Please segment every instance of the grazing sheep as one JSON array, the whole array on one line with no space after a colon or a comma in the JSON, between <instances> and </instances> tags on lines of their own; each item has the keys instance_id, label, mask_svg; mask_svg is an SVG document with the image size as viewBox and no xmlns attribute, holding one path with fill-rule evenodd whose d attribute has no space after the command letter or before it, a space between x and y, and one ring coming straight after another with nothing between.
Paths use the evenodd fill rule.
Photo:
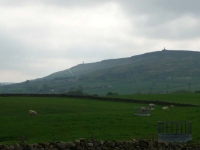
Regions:
<instances>
[{"instance_id":1,"label":"grazing sheep","mask_svg":"<svg viewBox=\"0 0 200 150\"><path fill-rule=\"evenodd\" d=\"M37 116L38 115L36 111L32 110L29 110L29 115L32 116Z\"/></svg>"},{"instance_id":2,"label":"grazing sheep","mask_svg":"<svg viewBox=\"0 0 200 150\"><path fill-rule=\"evenodd\" d=\"M156 108L150 108L150 110L154 110Z\"/></svg>"},{"instance_id":3,"label":"grazing sheep","mask_svg":"<svg viewBox=\"0 0 200 150\"><path fill-rule=\"evenodd\" d=\"M150 103L149 106L149 108L155 108L156 105L152 103Z\"/></svg>"},{"instance_id":4,"label":"grazing sheep","mask_svg":"<svg viewBox=\"0 0 200 150\"><path fill-rule=\"evenodd\" d=\"M173 105L169 106L172 107L176 107Z\"/></svg>"},{"instance_id":5,"label":"grazing sheep","mask_svg":"<svg viewBox=\"0 0 200 150\"><path fill-rule=\"evenodd\" d=\"M161 109L164 110L168 110L169 108L169 106L165 106Z\"/></svg>"},{"instance_id":6,"label":"grazing sheep","mask_svg":"<svg viewBox=\"0 0 200 150\"><path fill-rule=\"evenodd\" d=\"M147 107L141 107L141 111L144 112L148 112L149 110L149 108Z\"/></svg>"}]
</instances>

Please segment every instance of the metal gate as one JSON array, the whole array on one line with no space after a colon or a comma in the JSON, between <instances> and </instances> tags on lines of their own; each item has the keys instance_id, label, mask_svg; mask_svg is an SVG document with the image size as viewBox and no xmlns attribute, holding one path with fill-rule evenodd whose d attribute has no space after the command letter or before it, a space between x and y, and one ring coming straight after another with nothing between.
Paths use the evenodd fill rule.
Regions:
<instances>
[{"instance_id":1,"label":"metal gate","mask_svg":"<svg viewBox=\"0 0 200 150\"><path fill-rule=\"evenodd\" d=\"M158 141L161 142L186 142L192 140L192 135L191 137L192 129L192 125L191 121L158 121L157 127L158 133Z\"/></svg>"}]
</instances>

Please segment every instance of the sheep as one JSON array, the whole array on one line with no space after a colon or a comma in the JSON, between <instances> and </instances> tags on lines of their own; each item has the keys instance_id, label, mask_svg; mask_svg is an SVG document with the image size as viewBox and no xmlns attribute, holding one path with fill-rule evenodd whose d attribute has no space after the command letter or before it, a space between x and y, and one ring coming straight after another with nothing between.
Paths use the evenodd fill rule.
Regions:
<instances>
[{"instance_id":1,"label":"sheep","mask_svg":"<svg viewBox=\"0 0 200 150\"><path fill-rule=\"evenodd\" d=\"M141 107L141 111L144 112L148 112L149 110L149 108L147 107Z\"/></svg>"},{"instance_id":2,"label":"sheep","mask_svg":"<svg viewBox=\"0 0 200 150\"><path fill-rule=\"evenodd\" d=\"M150 108L150 110L154 110L156 108Z\"/></svg>"},{"instance_id":3,"label":"sheep","mask_svg":"<svg viewBox=\"0 0 200 150\"><path fill-rule=\"evenodd\" d=\"M149 106L149 108L155 108L156 105L152 103L150 103Z\"/></svg>"},{"instance_id":4,"label":"sheep","mask_svg":"<svg viewBox=\"0 0 200 150\"><path fill-rule=\"evenodd\" d=\"M38 115L36 111L32 110L29 110L29 115L32 116L37 116Z\"/></svg>"},{"instance_id":5,"label":"sheep","mask_svg":"<svg viewBox=\"0 0 200 150\"><path fill-rule=\"evenodd\" d=\"M172 107L176 107L173 105L169 106Z\"/></svg>"},{"instance_id":6,"label":"sheep","mask_svg":"<svg viewBox=\"0 0 200 150\"><path fill-rule=\"evenodd\" d=\"M169 106L165 106L161 109L164 110L168 110L169 108Z\"/></svg>"}]
</instances>

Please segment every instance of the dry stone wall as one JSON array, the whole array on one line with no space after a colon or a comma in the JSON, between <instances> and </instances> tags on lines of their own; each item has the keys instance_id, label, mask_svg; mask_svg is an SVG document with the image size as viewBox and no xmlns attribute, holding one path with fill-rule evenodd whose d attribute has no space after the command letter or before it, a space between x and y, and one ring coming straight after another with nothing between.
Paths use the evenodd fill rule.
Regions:
<instances>
[{"instance_id":1,"label":"dry stone wall","mask_svg":"<svg viewBox=\"0 0 200 150\"><path fill-rule=\"evenodd\" d=\"M187 104L171 102L160 101L156 100L139 100L131 99L117 98L101 97L97 96L85 95L76 95L60 94L0 94L1 97L5 97L18 96L27 97L25 96L32 97L62 97L75 98L90 99L94 100L109 101L118 102L135 103L141 103L146 104L153 103L159 105L169 106L172 105L176 106L191 107L200 107L199 105Z\"/></svg>"},{"instance_id":2,"label":"dry stone wall","mask_svg":"<svg viewBox=\"0 0 200 150\"><path fill-rule=\"evenodd\" d=\"M52 142L29 144L16 144L18 143L8 146L4 145L0 145L0 150L200 150L200 143L193 144L179 143L168 143L160 142L149 140L137 140L135 139L131 140L113 141L95 140L91 140L79 139L72 142Z\"/></svg>"}]
</instances>

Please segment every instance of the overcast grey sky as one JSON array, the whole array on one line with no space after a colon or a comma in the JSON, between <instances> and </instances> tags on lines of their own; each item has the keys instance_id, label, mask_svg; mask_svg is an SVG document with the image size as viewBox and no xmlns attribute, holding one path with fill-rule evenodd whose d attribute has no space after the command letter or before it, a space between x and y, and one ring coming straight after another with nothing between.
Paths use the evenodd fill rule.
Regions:
<instances>
[{"instance_id":1,"label":"overcast grey sky","mask_svg":"<svg viewBox=\"0 0 200 150\"><path fill-rule=\"evenodd\" d=\"M52 73L70 68L84 62L86 63L97 62L102 60L128 57L149 52L158 51L164 48L172 50L187 50L200 51L200 0L167 0L163 1L159 0L16 0L0 0L0 82L20 82L46 76Z\"/></svg>"}]
</instances>

